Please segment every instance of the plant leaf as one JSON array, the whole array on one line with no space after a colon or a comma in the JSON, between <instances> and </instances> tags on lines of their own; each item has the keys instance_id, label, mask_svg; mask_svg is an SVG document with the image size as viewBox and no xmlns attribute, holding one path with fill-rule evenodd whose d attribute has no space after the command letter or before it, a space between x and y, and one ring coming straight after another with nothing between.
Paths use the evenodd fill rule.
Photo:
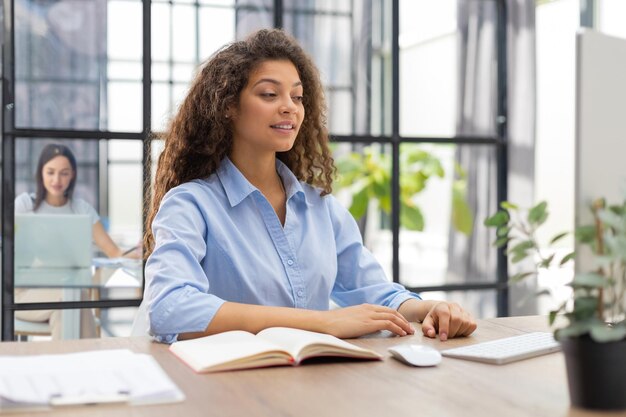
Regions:
<instances>
[{"instance_id":1,"label":"plant leaf","mask_svg":"<svg viewBox=\"0 0 626 417\"><path fill-rule=\"evenodd\" d=\"M592 327L595 320L588 320L584 321L573 321L567 326L563 328L559 329L555 332L555 337L557 340L561 340L564 338L577 337L589 333Z\"/></svg>"},{"instance_id":2,"label":"plant leaf","mask_svg":"<svg viewBox=\"0 0 626 417\"><path fill-rule=\"evenodd\" d=\"M534 242L530 240L526 240L519 243L512 247L508 252L513 254L524 253L529 249L533 248L535 246Z\"/></svg>"},{"instance_id":3,"label":"plant leaf","mask_svg":"<svg viewBox=\"0 0 626 417\"><path fill-rule=\"evenodd\" d=\"M504 201L500 203L500 205L501 207L506 210L518 210L519 207L515 204L507 201Z\"/></svg>"},{"instance_id":4,"label":"plant leaf","mask_svg":"<svg viewBox=\"0 0 626 417\"><path fill-rule=\"evenodd\" d=\"M453 186L452 201L452 223L456 230L468 236L472 233L473 225L473 216L472 211L466 199L466 181L456 181Z\"/></svg>"},{"instance_id":5,"label":"plant leaf","mask_svg":"<svg viewBox=\"0 0 626 417\"><path fill-rule=\"evenodd\" d=\"M423 231L424 225L424 219L421 210L416 206L402 205L401 210L400 216L401 224L405 227L410 230Z\"/></svg>"},{"instance_id":6,"label":"plant leaf","mask_svg":"<svg viewBox=\"0 0 626 417\"><path fill-rule=\"evenodd\" d=\"M596 297L577 297L574 303L573 316L577 321L591 319L595 316L597 310L598 300Z\"/></svg>"},{"instance_id":7,"label":"plant leaf","mask_svg":"<svg viewBox=\"0 0 626 417\"><path fill-rule=\"evenodd\" d=\"M503 237L508 236L509 232L510 232L511 228L507 226L505 226L497 228L496 232L496 236L499 237Z\"/></svg>"},{"instance_id":8,"label":"plant leaf","mask_svg":"<svg viewBox=\"0 0 626 417\"><path fill-rule=\"evenodd\" d=\"M593 340L600 343L604 343L609 342L623 340L626 336L626 327L622 326L614 326L612 327L608 325L600 323L595 323L591 328L590 335Z\"/></svg>"},{"instance_id":9,"label":"plant leaf","mask_svg":"<svg viewBox=\"0 0 626 417\"><path fill-rule=\"evenodd\" d=\"M540 225L545 222L548 216L547 207L547 202L543 201L538 204L530 209L528 215L528 222L532 225Z\"/></svg>"},{"instance_id":10,"label":"plant leaf","mask_svg":"<svg viewBox=\"0 0 626 417\"><path fill-rule=\"evenodd\" d=\"M575 258L575 252L571 252L562 258L559 264L559 266L562 266L569 261Z\"/></svg>"},{"instance_id":11,"label":"plant leaf","mask_svg":"<svg viewBox=\"0 0 626 417\"><path fill-rule=\"evenodd\" d=\"M549 244L551 245L555 243L563 238L569 234L569 232L564 232L557 235L552 238Z\"/></svg>"},{"instance_id":12,"label":"plant leaf","mask_svg":"<svg viewBox=\"0 0 626 417\"><path fill-rule=\"evenodd\" d=\"M506 246L506 245L511 239L510 237L506 236L496 240L493 244L493 246L500 248L501 247Z\"/></svg>"},{"instance_id":13,"label":"plant leaf","mask_svg":"<svg viewBox=\"0 0 626 417\"><path fill-rule=\"evenodd\" d=\"M515 253L511 260L512 263L518 263L524 260L528 255L526 252L519 252Z\"/></svg>"},{"instance_id":14,"label":"plant leaf","mask_svg":"<svg viewBox=\"0 0 626 417\"><path fill-rule=\"evenodd\" d=\"M558 311L554 310L553 310L549 312L549 324L551 327L554 323L558 314Z\"/></svg>"},{"instance_id":15,"label":"plant leaf","mask_svg":"<svg viewBox=\"0 0 626 417\"><path fill-rule=\"evenodd\" d=\"M507 212L505 211L498 211L498 212L493 215L494 216L489 217L484 221L484 225L488 227L499 227L507 224L509 220L509 216Z\"/></svg>"},{"instance_id":16,"label":"plant leaf","mask_svg":"<svg viewBox=\"0 0 626 417\"><path fill-rule=\"evenodd\" d=\"M583 243L590 243L594 241L596 236L596 228L592 224L588 226L580 226L576 228L575 233L575 237L578 242Z\"/></svg>"},{"instance_id":17,"label":"plant leaf","mask_svg":"<svg viewBox=\"0 0 626 417\"><path fill-rule=\"evenodd\" d=\"M576 274L574 278L570 284L568 284L574 288L587 287L595 288L602 287L606 284L606 277L596 273L591 272L589 273L582 273Z\"/></svg>"},{"instance_id":18,"label":"plant leaf","mask_svg":"<svg viewBox=\"0 0 626 417\"><path fill-rule=\"evenodd\" d=\"M539 264L538 267L543 268L549 268L555 256L555 254L553 254L548 257L548 258L543 259Z\"/></svg>"},{"instance_id":19,"label":"plant leaf","mask_svg":"<svg viewBox=\"0 0 626 417\"><path fill-rule=\"evenodd\" d=\"M359 191L352 195L352 202L350 206L349 210L355 219L359 219L366 213L369 201L368 191L368 187L364 187Z\"/></svg>"},{"instance_id":20,"label":"plant leaf","mask_svg":"<svg viewBox=\"0 0 626 417\"><path fill-rule=\"evenodd\" d=\"M509 280L509 284L514 284L519 282L530 276L535 274L535 272L523 272L513 275Z\"/></svg>"},{"instance_id":21,"label":"plant leaf","mask_svg":"<svg viewBox=\"0 0 626 417\"><path fill-rule=\"evenodd\" d=\"M598 213L598 217L604 224L609 226L617 230L622 231L624 230L624 221L623 217L610 210L599 210Z\"/></svg>"}]
</instances>

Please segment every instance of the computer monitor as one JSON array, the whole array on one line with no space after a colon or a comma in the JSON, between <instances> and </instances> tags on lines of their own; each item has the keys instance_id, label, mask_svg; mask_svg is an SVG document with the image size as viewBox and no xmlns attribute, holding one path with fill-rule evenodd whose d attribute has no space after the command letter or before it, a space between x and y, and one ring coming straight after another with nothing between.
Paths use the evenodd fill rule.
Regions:
<instances>
[{"instance_id":1,"label":"computer monitor","mask_svg":"<svg viewBox=\"0 0 626 417\"><path fill-rule=\"evenodd\" d=\"M577 33L576 76L576 157L575 180L575 218L576 226L593 224L593 219L590 207L593 200L602 197L606 198L608 204L622 203L626 193L626 40L585 29ZM587 247L576 247L576 271L588 271L594 268Z\"/></svg>"},{"instance_id":2,"label":"computer monitor","mask_svg":"<svg viewBox=\"0 0 626 417\"><path fill-rule=\"evenodd\" d=\"M92 228L91 217L87 215L79 215L15 214L15 257L16 285L20 278L32 280L32 276L42 276L54 279L58 276L63 278L62 281L74 280L77 271L83 271L79 275L84 278L91 275L86 273L91 271L92 255Z\"/></svg>"}]
</instances>

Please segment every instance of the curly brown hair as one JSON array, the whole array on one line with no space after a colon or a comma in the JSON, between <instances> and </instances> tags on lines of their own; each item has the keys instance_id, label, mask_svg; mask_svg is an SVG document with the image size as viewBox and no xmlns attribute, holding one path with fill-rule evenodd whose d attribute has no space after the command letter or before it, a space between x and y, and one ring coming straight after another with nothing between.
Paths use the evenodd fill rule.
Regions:
<instances>
[{"instance_id":1,"label":"curly brown hair","mask_svg":"<svg viewBox=\"0 0 626 417\"><path fill-rule=\"evenodd\" d=\"M295 66L303 86L304 94L303 101L305 116L293 146L289 151L277 153L277 157L287 165L298 179L321 189L321 195L331 193L333 180L336 170L329 146L324 94L317 68L295 39L278 29L263 29L252 34L247 39L226 45L209 58L195 78L187 95L163 136L165 143L164 149L159 158L151 203L148 209L144 238L144 253L148 256L154 248L154 238L151 225L163 197L170 189L191 180L208 177L216 171L224 157L230 154L232 147L231 120L225 117L228 107L238 107L240 94L247 84L250 74L262 63L269 60L288 60Z\"/></svg>"}]
</instances>

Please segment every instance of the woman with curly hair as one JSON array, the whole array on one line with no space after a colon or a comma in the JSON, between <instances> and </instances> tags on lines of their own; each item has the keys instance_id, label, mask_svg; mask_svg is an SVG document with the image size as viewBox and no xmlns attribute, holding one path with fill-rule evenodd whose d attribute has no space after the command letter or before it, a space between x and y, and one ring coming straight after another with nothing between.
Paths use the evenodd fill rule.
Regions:
<instances>
[{"instance_id":1,"label":"woman with curly hair","mask_svg":"<svg viewBox=\"0 0 626 417\"><path fill-rule=\"evenodd\" d=\"M292 327L350 338L385 329L400 336L415 332L409 321L421 321L423 333L432 338L438 331L441 339L471 334L477 326L469 314L455 303L423 300L397 283L388 282L380 265L363 245L359 230L350 213L330 194L335 169L329 147L323 91L316 67L295 40L280 30L260 30L243 41L231 43L212 56L201 69L165 134L165 148L158 161L152 203L147 219L144 243L147 252L145 301L147 305L151 334L164 343L237 329L255 332L274 326ZM328 309L331 299L342 308Z\"/></svg>"}]
</instances>

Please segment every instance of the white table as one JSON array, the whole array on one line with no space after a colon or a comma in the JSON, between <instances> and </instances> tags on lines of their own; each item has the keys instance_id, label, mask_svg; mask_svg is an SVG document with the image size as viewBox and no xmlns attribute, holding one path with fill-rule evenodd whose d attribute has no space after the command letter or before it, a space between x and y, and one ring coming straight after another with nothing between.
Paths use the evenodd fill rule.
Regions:
<instances>
[{"instance_id":1,"label":"white table","mask_svg":"<svg viewBox=\"0 0 626 417\"><path fill-rule=\"evenodd\" d=\"M62 289L62 301L77 301L81 299L81 291L85 289L108 289L120 287L140 289L142 284L142 262L138 259L118 259L94 258L93 267L89 268L25 268L16 270L14 284L15 288L27 288L32 289L55 288ZM61 310L63 327L62 334L64 339L80 339L80 309ZM117 271L123 272L129 279L122 281L116 278Z\"/></svg>"}]
</instances>

